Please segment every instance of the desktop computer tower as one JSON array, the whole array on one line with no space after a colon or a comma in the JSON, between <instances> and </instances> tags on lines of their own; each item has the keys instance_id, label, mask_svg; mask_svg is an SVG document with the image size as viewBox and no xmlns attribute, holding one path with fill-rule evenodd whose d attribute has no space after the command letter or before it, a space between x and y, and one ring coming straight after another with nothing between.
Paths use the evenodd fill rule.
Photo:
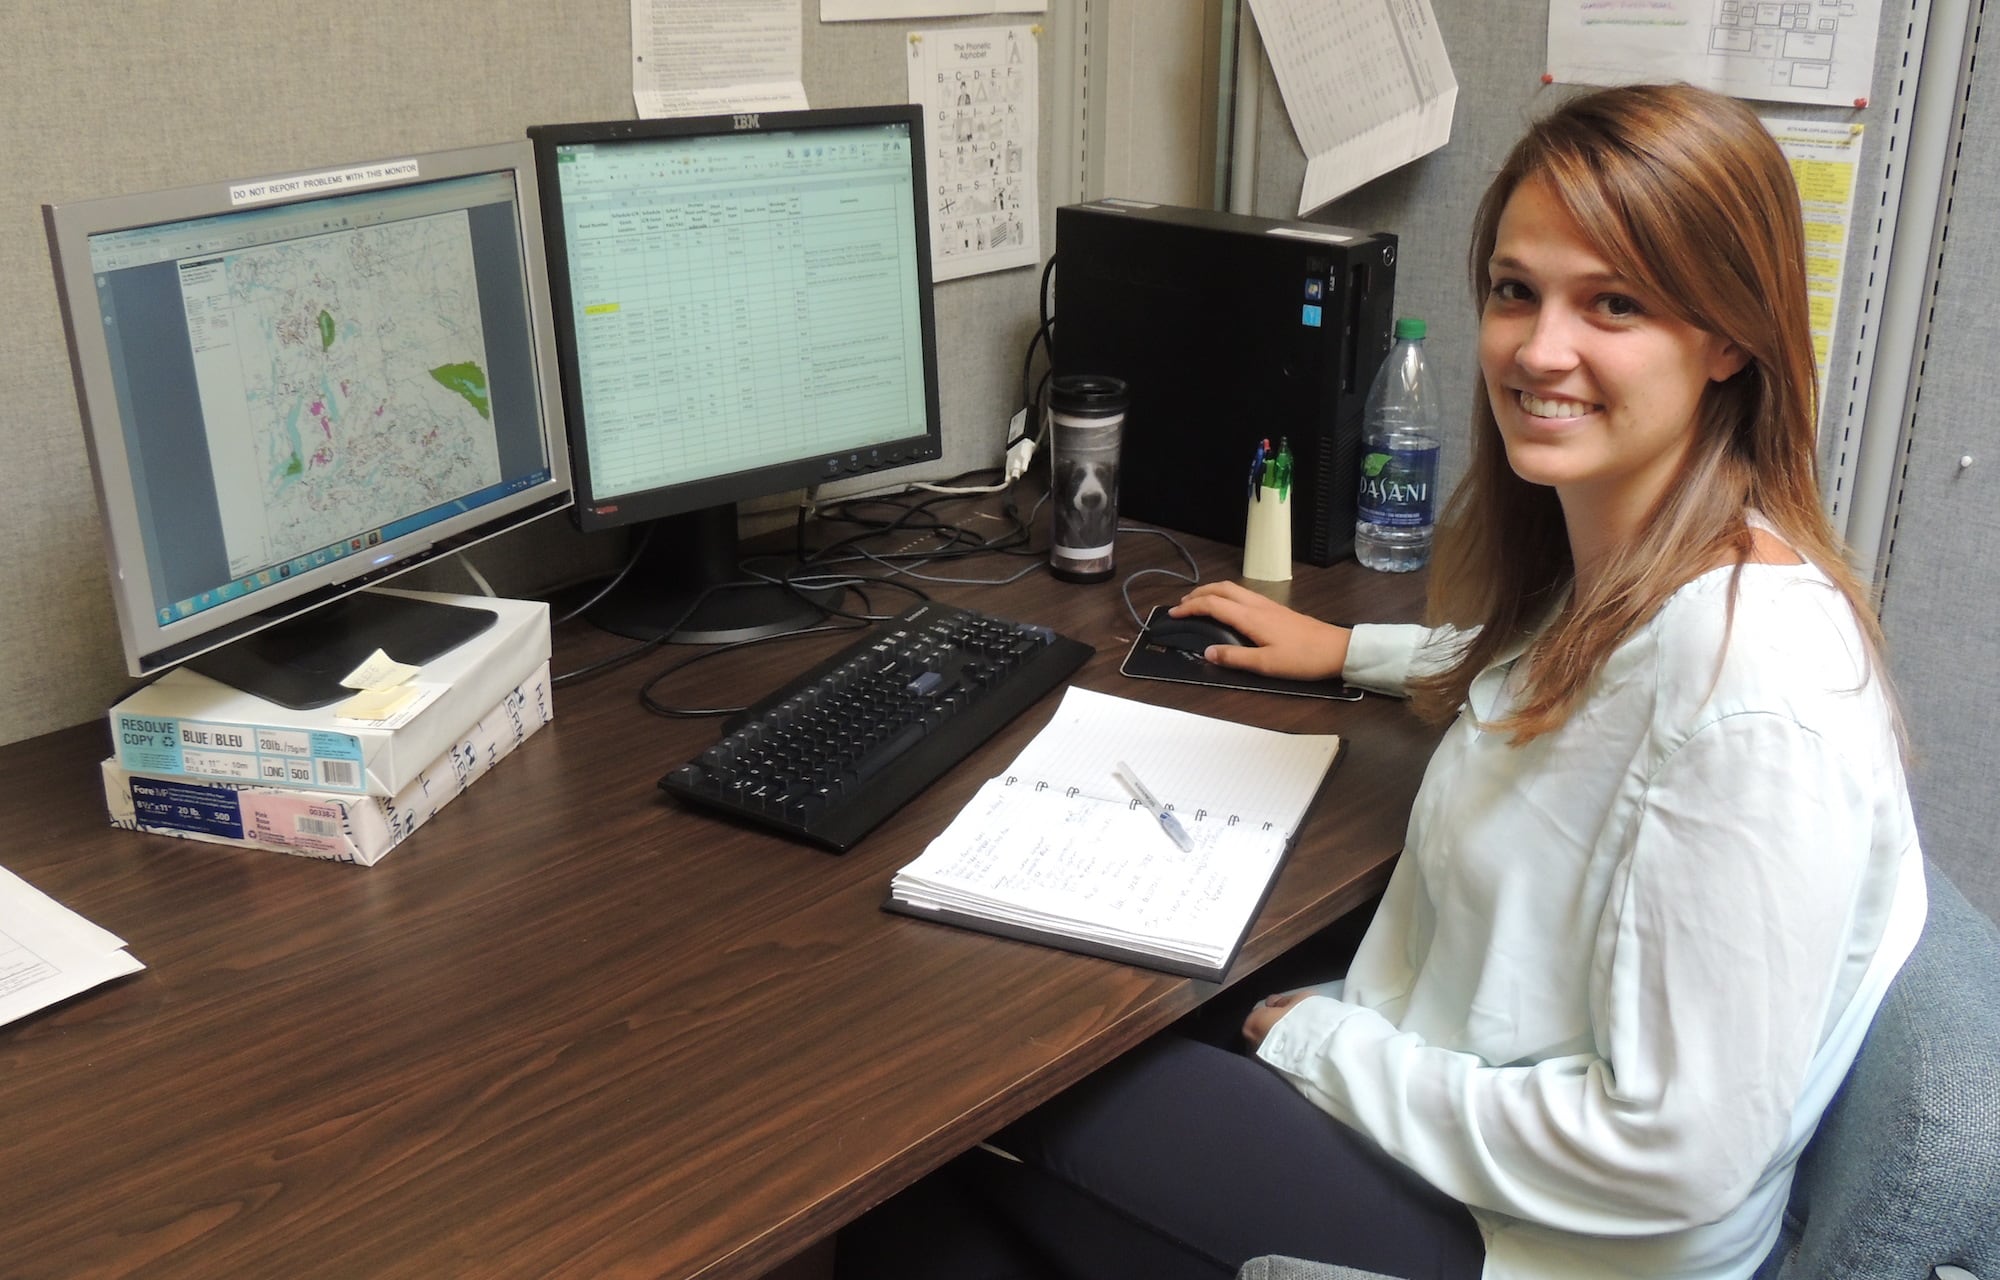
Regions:
<instances>
[{"instance_id":1,"label":"desktop computer tower","mask_svg":"<svg viewBox=\"0 0 2000 1280\"><path fill-rule=\"evenodd\" d=\"M1238 545L1244 538L1251 464L1260 440L1288 438L1295 458L1292 512L1294 558L1323 566L1352 552L1363 401L1392 340L1397 236L1119 199L1105 199L1057 209L1054 361L1056 373L1115 375L1130 386L1117 483L1120 515Z\"/></svg>"}]
</instances>

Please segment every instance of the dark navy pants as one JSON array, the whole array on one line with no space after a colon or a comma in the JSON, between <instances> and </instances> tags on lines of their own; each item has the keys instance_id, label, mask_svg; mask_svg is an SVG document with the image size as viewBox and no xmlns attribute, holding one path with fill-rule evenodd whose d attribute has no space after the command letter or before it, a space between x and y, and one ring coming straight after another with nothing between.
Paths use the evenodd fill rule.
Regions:
<instances>
[{"instance_id":1,"label":"dark navy pants","mask_svg":"<svg viewBox=\"0 0 2000 1280\"><path fill-rule=\"evenodd\" d=\"M1354 1132L1308 1103L1277 1073L1243 1052L1171 1034L1146 1045L1003 1132L990 1143L1019 1161L975 1149L846 1229L839 1239L836 1273L842 1280L1227 1280L1251 1256L1282 1254L1346 1264L1409 1280L1454 1280L1479 1276L1484 1252L1476 1226L1465 1208L1418 1180Z\"/></svg>"}]
</instances>

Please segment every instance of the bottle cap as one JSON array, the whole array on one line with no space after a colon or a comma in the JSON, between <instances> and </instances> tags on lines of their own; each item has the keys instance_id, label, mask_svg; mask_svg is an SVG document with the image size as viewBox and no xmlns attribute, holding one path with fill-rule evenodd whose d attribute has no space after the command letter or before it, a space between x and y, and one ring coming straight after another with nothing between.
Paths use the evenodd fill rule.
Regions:
<instances>
[{"instance_id":1,"label":"bottle cap","mask_svg":"<svg viewBox=\"0 0 2000 1280\"><path fill-rule=\"evenodd\" d=\"M1395 323L1395 337L1399 340L1423 340L1426 336L1426 322L1420 318L1412 317L1401 317Z\"/></svg>"}]
</instances>

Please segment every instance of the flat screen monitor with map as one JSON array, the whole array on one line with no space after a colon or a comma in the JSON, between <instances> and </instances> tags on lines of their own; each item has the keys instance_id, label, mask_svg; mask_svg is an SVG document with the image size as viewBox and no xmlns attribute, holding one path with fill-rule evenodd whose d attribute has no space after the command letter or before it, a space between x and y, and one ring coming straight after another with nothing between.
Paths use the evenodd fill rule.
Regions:
<instances>
[{"instance_id":1,"label":"flat screen monitor with map","mask_svg":"<svg viewBox=\"0 0 2000 1280\"><path fill-rule=\"evenodd\" d=\"M463 619L359 588L567 505L569 482L531 147L521 142L44 208L91 459L105 520L112 587L129 672L143 676L192 658L207 672L290 705L322 705L342 693L336 681L377 646L403 662L421 663L492 619L485 610Z\"/></svg>"},{"instance_id":2,"label":"flat screen monitor with map","mask_svg":"<svg viewBox=\"0 0 2000 1280\"><path fill-rule=\"evenodd\" d=\"M599 626L632 636L708 643L778 633L819 616L798 592L738 586L736 503L942 456L921 109L890 106L533 127L577 498L573 513L584 530L644 525L645 539L625 580L588 614Z\"/></svg>"}]
</instances>

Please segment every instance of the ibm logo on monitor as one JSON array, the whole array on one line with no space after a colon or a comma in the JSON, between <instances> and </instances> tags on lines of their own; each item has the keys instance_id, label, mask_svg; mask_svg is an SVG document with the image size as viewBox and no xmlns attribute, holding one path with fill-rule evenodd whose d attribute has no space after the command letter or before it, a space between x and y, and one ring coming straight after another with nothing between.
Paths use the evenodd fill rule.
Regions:
<instances>
[{"instance_id":1,"label":"ibm logo on monitor","mask_svg":"<svg viewBox=\"0 0 2000 1280\"><path fill-rule=\"evenodd\" d=\"M733 115L733 128L738 131L745 130L754 130L759 128L759 113L747 113Z\"/></svg>"}]
</instances>

